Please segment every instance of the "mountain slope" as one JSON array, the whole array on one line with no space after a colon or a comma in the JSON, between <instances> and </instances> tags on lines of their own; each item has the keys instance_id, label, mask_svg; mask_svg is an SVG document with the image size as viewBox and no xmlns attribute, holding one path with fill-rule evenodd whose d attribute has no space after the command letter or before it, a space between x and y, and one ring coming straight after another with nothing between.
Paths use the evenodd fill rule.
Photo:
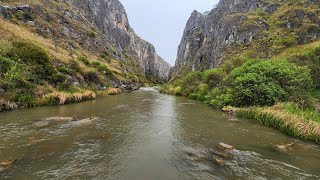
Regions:
<instances>
[{"instance_id":1,"label":"mountain slope","mask_svg":"<svg viewBox=\"0 0 320 180\"><path fill-rule=\"evenodd\" d=\"M132 90L148 82L165 82L168 77L170 65L163 60L157 53L153 45L139 38L130 27L125 9L118 0L77 1L69 0L46 1L34 0L25 1L19 0L14 1L2 0L0 4L0 33L1 37L0 42L0 102L16 101L21 106L32 106L46 104L60 104L69 103L64 101L60 102L62 98L61 94L67 93L74 102L73 93L84 93L90 90L95 92L109 88L120 88L126 90ZM54 97L58 100L47 102ZM46 98L46 103L40 100Z\"/></svg>"},{"instance_id":2,"label":"mountain slope","mask_svg":"<svg viewBox=\"0 0 320 180\"><path fill-rule=\"evenodd\" d=\"M320 1L312 0L274 0L221 0L217 6L209 13L204 14L194 11L186 26L185 32L178 50L178 55L175 67L171 68L171 79L169 83L161 87L161 91L169 94L186 96L192 99L203 101L212 107L240 117L248 118L264 125L272 127L291 136L319 142L320 138L320 13Z\"/></svg>"},{"instance_id":3,"label":"mountain slope","mask_svg":"<svg viewBox=\"0 0 320 180\"><path fill-rule=\"evenodd\" d=\"M273 0L221 0L215 8L205 15L198 12L193 12L186 26L178 51L177 60L174 68L172 68L172 76L180 76L192 70L207 70L218 66L224 61L232 57L241 55L252 58L270 58L280 53L289 47L305 44L320 39L320 23L319 18L320 14L319 9L320 5L319 1L311 0L295 1L297 0L283 0L279 1Z\"/></svg>"}]
</instances>

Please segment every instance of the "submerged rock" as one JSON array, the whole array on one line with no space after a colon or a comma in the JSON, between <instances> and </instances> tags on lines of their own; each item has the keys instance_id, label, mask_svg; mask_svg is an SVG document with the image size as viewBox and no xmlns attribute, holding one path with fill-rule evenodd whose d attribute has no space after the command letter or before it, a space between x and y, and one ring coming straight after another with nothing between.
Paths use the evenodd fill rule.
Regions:
<instances>
[{"instance_id":1,"label":"submerged rock","mask_svg":"<svg viewBox=\"0 0 320 180\"><path fill-rule=\"evenodd\" d=\"M50 117L45 120L47 120L57 122L71 121L75 120L75 117L61 117L57 116L55 117Z\"/></svg>"},{"instance_id":2,"label":"submerged rock","mask_svg":"<svg viewBox=\"0 0 320 180\"><path fill-rule=\"evenodd\" d=\"M214 163L220 166L224 166L225 165L225 161L223 159L216 156L212 156L212 159Z\"/></svg>"},{"instance_id":3,"label":"submerged rock","mask_svg":"<svg viewBox=\"0 0 320 180\"><path fill-rule=\"evenodd\" d=\"M92 117L88 118L79 120L73 120L72 123L74 126L85 126L94 124L98 118L99 117Z\"/></svg>"},{"instance_id":4,"label":"submerged rock","mask_svg":"<svg viewBox=\"0 0 320 180\"><path fill-rule=\"evenodd\" d=\"M292 150L296 144L295 143L291 143L289 144L275 145L274 148L278 151L283 152L287 152L288 150Z\"/></svg>"},{"instance_id":5,"label":"submerged rock","mask_svg":"<svg viewBox=\"0 0 320 180\"><path fill-rule=\"evenodd\" d=\"M233 118L232 118L227 121L234 122L240 122L240 120Z\"/></svg>"},{"instance_id":6,"label":"submerged rock","mask_svg":"<svg viewBox=\"0 0 320 180\"><path fill-rule=\"evenodd\" d=\"M16 161L17 163L17 160L3 160L5 161L0 161L0 172L2 172L6 170L7 170L13 166Z\"/></svg>"},{"instance_id":7,"label":"submerged rock","mask_svg":"<svg viewBox=\"0 0 320 180\"><path fill-rule=\"evenodd\" d=\"M230 145L223 143L219 143L218 148L222 150L234 150L234 147Z\"/></svg>"}]
</instances>

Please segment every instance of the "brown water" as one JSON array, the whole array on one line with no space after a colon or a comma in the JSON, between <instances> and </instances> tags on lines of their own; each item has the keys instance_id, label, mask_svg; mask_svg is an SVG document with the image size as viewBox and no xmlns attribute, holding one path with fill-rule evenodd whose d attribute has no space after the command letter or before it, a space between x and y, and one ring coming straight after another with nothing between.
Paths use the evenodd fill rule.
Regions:
<instances>
[{"instance_id":1,"label":"brown water","mask_svg":"<svg viewBox=\"0 0 320 180\"><path fill-rule=\"evenodd\" d=\"M0 179L119 179L132 180L205 179L320 179L320 151L319 146L290 138L272 129L253 123L248 120L242 119L238 122L228 121L232 116L213 110L206 105L183 98L161 94L151 89L145 89L136 92L114 96L99 98L93 101L57 107L43 107L3 113L0 114L0 162L6 160L16 160L10 167L1 170ZM78 118L99 117L97 121L90 124L81 124L76 122L48 123L45 119L53 116L74 116ZM224 165L217 164L212 158L214 152L222 153L216 146L221 142L233 145L236 149L231 152L232 156L224 159ZM287 144L293 142L297 144L286 152L277 151L273 146L277 144Z\"/></svg>"}]
</instances>

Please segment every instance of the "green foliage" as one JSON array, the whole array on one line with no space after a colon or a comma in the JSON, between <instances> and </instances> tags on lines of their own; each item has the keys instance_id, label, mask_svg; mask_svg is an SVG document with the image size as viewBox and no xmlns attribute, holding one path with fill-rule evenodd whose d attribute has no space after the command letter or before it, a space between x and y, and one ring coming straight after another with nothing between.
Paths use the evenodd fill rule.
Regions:
<instances>
[{"instance_id":1,"label":"green foliage","mask_svg":"<svg viewBox=\"0 0 320 180\"><path fill-rule=\"evenodd\" d=\"M199 84L201 83L202 79L202 73L198 71L193 71L184 77L177 81L176 81L175 85L180 85L182 90L182 94L187 96L191 93L196 92L197 89Z\"/></svg>"},{"instance_id":2,"label":"green foliage","mask_svg":"<svg viewBox=\"0 0 320 180\"><path fill-rule=\"evenodd\" d=\"M318 112L313 108L302 108L297 104L291 103L289 103L285 105L285 109L289 112L293 114L300 116L298 117L303 117L304 119L318 121L316 122L320 122L320 117Z\"/></svg>"},{"instance_id":3,"label":"green foliage","mask_svg":"<svg viewBox=\"0 0 320 180\"><path fill-rule=\"evenodd\" d=\"M51 78L51 82L57 84L64 82L66 80L66 76L64 74L60 73L57 73L53 74Z\"/></svg>"},{"instance_id":4,"label":"green foliage","mask_svg":"<svg viewBox=\"0 0 320 180\"><path fill-rule=\"evenodd\" d=\"M248 105L272 105L278 102L293 100L293 101L297 100L297 95L304 94L310 90L313 84L310 75L309 70L305 67L300 67L294 64L283 60L276 61L255 60L249 61L242 66L234 70L230 75L231 79L235 80L233 86L234 90L233 92L235 100L234 101L235 105L241 106Z\"/></svg>"},{"instance_id":5,"label":"green foliage","mask_svg":"<svg viewBox=\"0 0 320 180\"><path fill-rule=\"evenodd\" d=\"M308 51L301 55L299 55L289 60L301 66L306 66L310 69L310 73L313 81L316 87L316 88L320 88L320 46Z\"/></svg>"},{"instance_id":6,"label":"green foliage","mask_svg":"<svg viewBox=\"0 0 320 180\"><path fill-rule=\"evenodd\" d=\"M72 60L69 61L69 65L71 69L77 72L82 73L82 70L78 62L72 59Z\"/></svg>"},{"instance_id":7,"label":"green foliage","mask_svg":"<svg viewBox=\"0 0 320 180\"><path fill-rule=\"evenodd\" d=\"M89 83L92 82L96 84L100 83L101 81L101 80L97 72L95 71L89 71L85 73L84 72L84 77L85 81Z\"/></svg>"},{"instance_id":8,"label":"green foliage","mask_svg":"<svg viewBox=\"0 0 320 180\"><path fill-rule=\"evenodd\" d=\"M8 58L15 59L20 59L22 63L26 64L29 68L32 73L32 75L29 80L34 82L39 83L44 80L51 80L51 76L57 72L55 68L50 64L50 58L47 52L42 48L32 43L26 42L22 42L18 41L20 42L15 42L13 43L13 47L8 51L6 55Z\"/></svg>"},{"instance_id":9,"label":"green foliage","mask_svg":"<svg viewBox=\"0 0 320 180\"><path fill-rule=\"evenodd\" d=\"M165 88L164 92L168 92L175 95L180 89L181 94L190 98L204 101L214 107L220 109L227 105L240 106L271 106L279 102L285 102L290 101L295 102L302 108L311 107L313 103L310 101L309 94L313 84L310 74L310 70L306 67L298 66L294 63L290 63L285 60L272 61L270 60L249 60L242 58L236 58L226 62L218 68L201 72L192 72L176 81L172 85Z\"/></svg>"},{"instance_id":10,"label":"green foliage","mask_svg":"<svg viewBox=\"0 0 320 180\"><path fill-rule=\"evenodd\" d=\"M86 57L82 56L80 58L79 56L79 61L83 62L85 65L90 66L91 66L91 63L90 62Z\"/></svg>"},{"instance_id":11,"label":"green foliage","mask_svg":"<svg viewBox=\"0 0 320 180\"><path fill-rule=\"evenodd\" d=\"M68 74L71 75L72 74L71 70L67 67L66 66L62 66L58 68L58 71L64 74Z\"/></svg>"},{"instance_id":12,"label":"green foliage","mask_svg":"<svg viewBox=\"0 0 320 180\"><path fill-rule=\"evenodd\" d=\"M97 33L96 33L93 31L87 31L86 33L88 37L92 38L96 38L97 37Z\"/></svg>"},{"instance_id":13,"label":"green foliage","mask_svg":"<svg viewBox=\"0 0 320 180\"><path fill-rule=\"evenodd\" d=\"M261 106L268 105L272 105L278 102L285 100L286 92L277 84L271 81L272 82L269 81L267 77L254 73L247 73L239 77L237 77L234 83L233 95L234 95L233 103L238 106L246 106L263 105Z\"/></svg>"},{"instance_id":14,"label":"green foliage","mask_svg":"<svg viewBox=\"0 0 320 180\"><path fill-rule=\"evenodd\" d=\"M224 70L222 68L218 68L214 69L205 71L203 77L204 83L208 84L209 88L219 87L223 81L223 80L226 76L226 73L222 71Z\"/></svg>"}]
</instances>

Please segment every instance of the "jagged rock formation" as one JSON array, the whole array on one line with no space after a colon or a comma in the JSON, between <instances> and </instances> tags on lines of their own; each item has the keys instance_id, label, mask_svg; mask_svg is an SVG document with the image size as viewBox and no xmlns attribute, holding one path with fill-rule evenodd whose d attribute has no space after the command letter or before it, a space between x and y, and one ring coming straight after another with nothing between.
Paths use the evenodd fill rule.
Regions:
<instances>
[{"instance_id":1,"label":"jagged rock formation","mask_svg":"<svg viewBox=\"0 0 320 180\"><path fill-rule=\"evenodd\" d=\"M76 9L81 9L80 15L85 17L99 29L103 34L107 42L115 47L118 53L130 55L133 58L138 60L140 65L142 66L146 76L154 80L165 81L168 77L170 65L163 60L156 52L155 48L149 43L145 41L138 37L130 26L128 20L127 15L123 6L118 0L104 0L88 1L68 0L64 0L69 4Z\"/></svg>"},{"instance_id":2,"label":"jagged rock formation","mask_svg":"<svg viewBox=\"0 0 320 180\"><path fill-rule=\"evenodd\" d=\"M178 49L176 64L171 70L171 77L175 78L193 70L203 70L215 68L223 61L236 55L238 56L245 54L246 57L255 58L269 58L276 54L280 53L284 48L300 44L304 44L320 38L320 23L319 12L320 2L315 0L292 1L288 0L220 0L216 7L208 13L203 14L195 11L192 14L186 25L182 39Z\"/></svg>"},{"instance_id":3,"label":"jagged rock formation","mask_svg":"<svg viewBox=\"0 0 320 180\"><path fill-rule=\"evenodd\" d=\"M55 2L46 2L26 4L22 4L17 6L12 6L8 0L8 5L0 6L0 15L8 19L17 17L26 24L33 27L34 31L44 37L53 39L56 44L62 45L66 48L71 51L75 50L79 46L80 46L94 53L105 54L121 61L126 62L134 61L134 66L138 63L138 67L129 66L125 71L136 68L142 74L153 81L162 82L167 80L169 73L170 65L161 58L156 52L154 46L138 37L130 26L124 7L119 0L96 0L92 1L82 0L59 0Z\"/></svg>"}]
</instances>

